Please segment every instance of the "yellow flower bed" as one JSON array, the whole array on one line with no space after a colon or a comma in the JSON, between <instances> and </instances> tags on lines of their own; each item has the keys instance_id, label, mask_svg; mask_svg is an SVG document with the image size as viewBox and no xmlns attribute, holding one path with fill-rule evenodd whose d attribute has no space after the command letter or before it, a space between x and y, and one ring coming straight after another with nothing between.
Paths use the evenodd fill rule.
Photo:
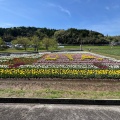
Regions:
<instances>
[{"instance_id":1,"label":"yellow flower bed","mask_svg":"<svg viewBox=\"0 0 120 120\"><path fill-rule=\"evenodd\" d=\"M73 54L65 54L65 55L69 60L73 60L73 56L72 58Z\"/></svg>"},{"instance_id":2,"label":"yellow flower bed","mask_svg":"<svg viewBox=\"0 0 120 120\"><path fill-rule=\"evenodd\" d=\"M93 70L89 70L85 69L87 70L76 69L72 69L66 68L68 69L60 68L48 68L44 69L46 68L34 69L16 69L12 68L14 69L0 69L0 77L3 76L8 75L6 76L11 76L15 75L15 77L19 76L23 76L23 77L27 76L31 77L35 75L35 76L44 75L59 75L57 76L62 75L75 75L77 76L82 75L86 76L95 75L95 76L99 75L103 76L102 75L111 76L111 75L114 76L120 76L120 70L116 69L117 70L96 70L98 69Z\"/></svg>"},{"instance_id":3,"label":"yellow flower bed","mask_svg":"<svg viewBox=\"0 0 120 120\"><path fill-rule=\"evenodd\" d=\"M48 54L45 58L45 60L56 60L60 57L57 55L56 55L53 57L52 57L49 55Z\"/></svg>"},{"instance_id":4,"label":"yellow flower bed","mask_svg":"<svg viewBox=\"0 0 120 120\"><path fill-rule=\"evenodd\" d=\"M81 57L81 60L91 59L95 59L95 57L91 55L87 55L83 54Z\"/></svg>"},{"instance_id":5,"label":"yellow flower bed","mask_svg":"<svg viewBox=\"0 0 120 120\"><path fill-rule=\"evenodd\" d=\"M102 58L97 58L97 60L102 61L104 59Z\"/></svg>"},{"instance_id":6,"label":"yellow flower bed","mask_svg":"<svg viewBox=\"0 0 120 120\"><path fill-rule=\"evenodd\" d=\"M98 58L94 56L90 55L86 55L84 53L81 57L81 60L92 59L90 60L95 59L101 61L104 59L99 57L100 58Z\"/></svg>"}]
</instances>

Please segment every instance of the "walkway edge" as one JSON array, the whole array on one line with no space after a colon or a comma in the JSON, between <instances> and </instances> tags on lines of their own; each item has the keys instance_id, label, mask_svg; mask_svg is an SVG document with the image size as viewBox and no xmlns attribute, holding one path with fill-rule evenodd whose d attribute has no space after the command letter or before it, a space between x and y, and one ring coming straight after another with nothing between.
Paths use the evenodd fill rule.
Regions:
<instances>
[{"instance_id":1,"label":"walkway edge","mask_svg":"<svg viewBox=\"0 0 120 120\"><path fill-rule=\"evenodd\" d=\"M18 103L33 104L37 104L35 103L42 104L71 104L76 105L74 104L79 105L120 105L120 100L95 100L81 99L62 99L64 98L60 99L51 99L37 98L0 98L0 103Z\"/></svg>"}]
</instances>

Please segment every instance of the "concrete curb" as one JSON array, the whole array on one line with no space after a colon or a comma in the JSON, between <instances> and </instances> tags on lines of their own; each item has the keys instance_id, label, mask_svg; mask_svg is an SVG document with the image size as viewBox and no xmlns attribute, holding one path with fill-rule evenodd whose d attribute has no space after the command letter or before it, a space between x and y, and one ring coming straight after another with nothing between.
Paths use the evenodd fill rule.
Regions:
<instances>
[{"instance_id":1,"label":"concrete curb","mask_svg":"<svg viewBox=\"0 0 120 120\"><path fill-rule=\"evenodd\" d=\"M113 105L117 106L115 105L120 105L120 100L95 100L81 99L45 99L41 98L43 99L39 98L0 98L0 103L18 103L33 104L37 104L35 103L42 104L71 104L76 105L74 104L79 105Z\"/></svg>"}]
</instances>

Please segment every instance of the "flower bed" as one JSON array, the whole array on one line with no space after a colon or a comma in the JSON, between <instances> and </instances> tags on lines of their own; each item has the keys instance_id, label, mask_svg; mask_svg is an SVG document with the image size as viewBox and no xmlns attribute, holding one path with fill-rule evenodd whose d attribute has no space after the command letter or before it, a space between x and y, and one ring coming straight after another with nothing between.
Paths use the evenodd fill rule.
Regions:
<instances>
[{"instance_id":1,"label":"flower bed","mask_svg":"<svg viewBox=\"0 0 120 120\"><path fill-rule=\"evenodd\" d=\"M49 77L72 78L120 78L120 62L115 60L115 61L111 59L106 58L96 55L88 53L49 53L45 54L38 54L26 55L16 56L0 57L0 78L32 78L36 77L37 78L45 77Z\"/></svg>"},{"instance_id":2,"label":"flower bed","mask_svg":"<svg viewBox=\"0 0 120 120\"><path fill-rule=\"evenodd\" d=\"M81 68L82 68L82 65L84 69L85 67L86 65L86 68L96 68L100 69L98 68L102 69L101 68L103 69L118 68L119 70L120 66L120 62L118 62L108 59L97 56L91 54L87 54L83 53L85 54L76 53L72 54L74 53L70 54L71 53L65 54L66 53L54 54L55 53L51 54L51 58L49 54L44 55L41 59L37 61L34 65L41 65L52 66L53 64L53 67L60 66L71 66L72 68L72 65L75 69L75 65L78 69L78 67ZM48 58L49 55L49 60Z\"/></svg>"},{"instance_id":3,"label":"flower bed","mask_svg":"<svg viewBox=\"0 0 120 120\"><path fill-rule=\"evenodd\" d=\"M17 68L17 69L14 68L10 69L2 69L1 67L0 72L0 77L3 78L42 78L40 77L44 78L48 77L53 78L53 77L60 78L120 78L120 70L104 70L102 69L100 70L101 69L97 70L99 69L93 70L78 69L62 68L44 68L34 69L36 68L30 69L31 68L21 69Z\"/></svg>"}]
</instances>

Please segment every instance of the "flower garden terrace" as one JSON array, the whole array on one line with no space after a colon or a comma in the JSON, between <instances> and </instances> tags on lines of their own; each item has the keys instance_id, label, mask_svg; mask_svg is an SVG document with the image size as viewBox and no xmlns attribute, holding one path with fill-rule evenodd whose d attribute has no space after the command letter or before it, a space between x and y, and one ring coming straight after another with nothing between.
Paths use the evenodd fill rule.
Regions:
<instances>
[{"instance_id":1,"label":"flower garden terrace","mask_svg":"<svg viewBox=\"0 0 120 120\"><path fill-rule=\"evenodd\" d=\"M33 54L29 55L25 54L21 55L1 56L0 59L0 68L14 68L33 67L43 67L65 67L82 68L96 68L110 69L108 68L120 69L120 60L117 60L103 56L98 55L96 54L85 52L77 52L79 53L73 52L69 52L67 53L51 53Z\"/></svg>"},{"instance_id":2,"label":"flower garden terrace","mask_svg":"<svg viewBox=\"0 0 120 120\"><path fill-rule=\"evenodd\" d=\"M91 78L97 77L112 78L120 78L120 61L115 59L109 58L95 54L87 52L68 52L66 53L44 53L40 54L24 55L15 56L13 55L9 56L5 57L7 56L0 57L0 74L2 78L11 77L56 77L63 77L67 78L71 77L80 78L86 78L84 77Z\"/></svg>"},{"instance_id":3,"label":"flower garden terrace","mask_svg":"<svg viewBox=\"0 0 120 120\"><path fill-rule=\"evenodd\" d=\"M35 63L33 64L37 66L41 65L45 67L66 67L83 68L93 68L100 69L98 68L106 69L113 68L120 69L120 61L118 60L107 58L103 56L95 55L97 54L87 53L48 53L50 54L45 54Z\"/></svg>"}]
</instances>

